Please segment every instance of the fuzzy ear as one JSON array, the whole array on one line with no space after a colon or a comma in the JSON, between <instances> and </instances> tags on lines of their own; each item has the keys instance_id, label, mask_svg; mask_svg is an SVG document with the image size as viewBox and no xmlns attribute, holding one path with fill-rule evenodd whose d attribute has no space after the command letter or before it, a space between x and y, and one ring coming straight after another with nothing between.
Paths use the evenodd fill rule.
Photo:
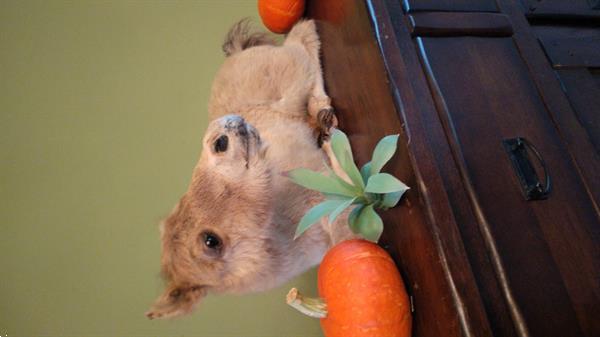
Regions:
<instances>
[{"instance_id":1,"label":"fuzzy ear","mask_svg":"<svg viewBox=\"0 0 600 337\"><path fill-rule=\"evenodd\" d=\"M149 319L170 318L190 313L195 307L202 297L206 296L206 287L202 286L191 286L171 285L166 288L164 293L159 297L152 307L146 314Z\"/></svg>"},{"instance_id":2,"label":"fuzzy ear","mask_svg":"<svg viewBox=\"0 0 600 337\"><path fill-rule=\"evenodd\" d=\"M233 25L226 37L225 41L222 46L222 48L226 56L230 56L243 50L254 46L265 45L274 45L275 43L265 32L252 32L250 25L250 20L247 18L241 20Z\"/></svg>"}]
</instances>

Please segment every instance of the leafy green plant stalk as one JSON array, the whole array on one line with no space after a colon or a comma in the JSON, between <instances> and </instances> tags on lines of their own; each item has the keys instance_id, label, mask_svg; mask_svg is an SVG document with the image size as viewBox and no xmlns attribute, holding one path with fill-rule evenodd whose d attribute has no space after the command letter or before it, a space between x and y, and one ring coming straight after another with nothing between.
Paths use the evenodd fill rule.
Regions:
<instances>
[{"instance_id":1,"label":"leafy green plant stalk","mask_svg":"<svg viewBox=\"0 0 600 337\"><path fill-rule=\"evenodd\" d=\"M409 187L390 174L380 172L384 165L389 161L396 151L397 147L398 135L387 136L380 140L375 149L371 161L367 163L359 170L354 161L349 141L346 135L341 131L336 129L332 134L331 141L332 150L342 169L350 179L351 183L347 182L336 174L330 169L328 175L302 168L290 171L289 175L293 182L306 188L318 191L324 194L325 200L308 211L300 221L297 227L295 238L299 236L320 219L327 215L329 223L334 222L337 217L348 208L353 207L348 218L348 224L353 232L371 241L377 242L383 230L383 222L375 210L380 209L384 210L395 206Z\"/></svg>"}]
</instances>

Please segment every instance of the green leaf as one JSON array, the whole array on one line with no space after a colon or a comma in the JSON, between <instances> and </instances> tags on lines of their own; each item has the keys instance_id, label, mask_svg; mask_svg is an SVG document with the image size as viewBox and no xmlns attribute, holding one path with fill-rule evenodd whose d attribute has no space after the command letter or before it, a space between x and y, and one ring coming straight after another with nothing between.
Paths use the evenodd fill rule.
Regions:
<instances>
[{"instance_id":1,"label":"green leaf","mask_svg":"<svg viewBox=\"0 0 600 337\"><path fill-rule=\"evenodd\" d=\"M382 201L380 203L380 207L387 209L393 207L398 203L405 191L400 191L396 192L392 192L384 194Z\"/></svg>"},{"instance_id":2,"label":"green leaf","mask_svg":"<svg viewBox=\"0 0 600 337\"><path fill-rule=\"evenodd\" d=\"M362 188L350 184L340 177L324 162L324 166L328 169L329 177L334 179L341 185L345 188L349 190L355 191L355 195L361 195L362 193Z\"/></svg>"},{"instance_id":3,"label":"green leaf","mask_svg":"<svg viewBox=\"0 0 600 337\"><path fill-rule=\"evenodd\" d=\"M346 201L351 199L353 198L348 196L335 194L327 193L322 193L326 200L341 200Z\"/></svg>"},{"instance_id":4,"label":"green leaf","mask_svg":"<svg viewBox=\"0 0 600 337\"><path fill-rule=\"evenodd\" d=\"M316 190L323 193L342 195L352 197L358 196L354 189L349 188L350 184L342 185L339 181L332 177L328 177L322 174L303 168L295 169L289 172L289 177L297 184L309 189Z\"/></svg>"},{"instance_id":5,"label":"green leaf","mask_svg":"<svg viewBox=\"0 0 600 337\"><path fill-rule=\"evenodd\" d=\"M324 216L332 212L342 204L346 203L346 200L327 200L310 209L302 218L298 224L294 238L295 239L298 237L320 219Z\"/></svg>"},{"instance_id":6,"label":"green leaf","mask_svg":"<svg viewBox=\"0 0 600 337\"><path fill-rule=\"evenodd\" d=\"M341 131L335 128L331 137L331 143L332 149L341 167L347 174L354 185L362 189L366 186L365 185L361 175L354 161L353 156L351 150L350 144L346 135Z\"/></svg>"},{"instance_id":7,"label":"green leaf","mask_svg":"<svg viewBox=\"0 0 600 337\"><path fill-rule=\"evenodd\" d=\"M379 173L384 165L390 160L396 151L399 135L390 135L385 137L380 140L375 149L373 154L371 163L370 176Z\"/></svg>"},{"instance_id":8,"label":"green leaf","mask_svg":"<svg viewBox=\"0 0 600 337\"><path fill-rule=\"evenodd\" d=\"M377 193L387 193L405 191L410 188L396 178L389 174L385 173L379 173L370 177L364 192Z\"/></svg>"},{"instance_id":9,"label":"green leaf","mask_svg":"<svg viewBox=\"0 0 600 337\"><path fill-rule=\"evenodd\" d=\"M381 219L375 211L372 204L365 207L360 213L356 221L356 225L361 235L366 239L373 242L377 242L383 231L383 223Z\"/></svg>"},{"instance_id":10,"label":"green leaf","mask_svg":"<svg viewBox=\"0 0 600 337\"><path fill-rule=\"evenodd\" d=\"M360 213L365 206L364 204L358 204L350 213L348 219L348 223L353 233L358 234L359 232L357 221L356 221Z\"/></svg>"},{"instance_id":11,"label":"green leaf","mask_svg":"<svg viewBox=\"0 0 600 337\"><path fill-rule=\"evenodd\" d=\"M333 223L338 216L347 208L355 202L357 198L353 198L341 204L334 210L331 213L328 220L329 224Z\"/></svg>"},{"instance_id":12,"label":"green leaf","mask_svg":"<svg viewBox=\"0 0 600 337\"><path fill-rule=\"evenodd\" d=\"M362 177L365 184L366 184L368 180L371 175L370 173L371 169L371 162L366 162L368 163L364 164L360 171Z\"/></svg>"}]
</instances>

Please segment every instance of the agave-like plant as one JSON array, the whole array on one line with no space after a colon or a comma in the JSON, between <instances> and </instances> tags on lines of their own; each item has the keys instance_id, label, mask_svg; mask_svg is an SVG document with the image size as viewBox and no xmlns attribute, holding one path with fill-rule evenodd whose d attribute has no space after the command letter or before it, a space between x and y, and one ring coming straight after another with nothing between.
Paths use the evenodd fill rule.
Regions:
<instances>
[{"instance_id":1,"label":"agave-like plant","mask_svg":"<svg viewBox=\"0 0 600 337\"><path fill-rule=\"evenodd\" d=\"M336 174L329 167L329 174L325 175L317 172L302 168L296 169L289 172L289 176L293 182L306 188L318 191L324 194L326 200L310 209L299 222L296 230L295 239L325 215L330 224L347 208L353 207L348 218L348 224L353 232L360 235L369 241L377 242L383 230L383 222L374 209L387 209L395 206L409 187L393 176L387 173L380 173L383 166L391 159L397 148L398 135L387 136L380 140L375 149L371 161L367 163L359 170L354 161L349 141L346 135L342 131L335 129L331 136L331 144L333 152L341 167L350 179L352 183L347 182Z\"/></svg>"}]
</instances>

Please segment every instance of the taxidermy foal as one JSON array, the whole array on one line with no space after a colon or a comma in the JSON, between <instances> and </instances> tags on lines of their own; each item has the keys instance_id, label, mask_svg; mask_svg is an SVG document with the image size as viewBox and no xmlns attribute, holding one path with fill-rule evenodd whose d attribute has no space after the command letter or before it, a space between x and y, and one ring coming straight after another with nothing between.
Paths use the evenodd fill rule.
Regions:
<instances>
[{"instance_id":1,"label":"taxidermy foal","mask_svg":"<svg viewBox=\"0 0 600 337\"><path fill-rule=\"evenodd\" d=\"M320 194L295 185L285 176L286 172L299 167L325 172L328 164L338 171L328 143L328 134L338 123L324 89L319 57L320 41L313 21L302 21L295 25L281 46L276 46L264 33L250 33L247 22L241 21L232 27L226 38L223 49L227 57L214 79L209 104L210 123L203 139L203 150L193 172L189 188L160 227L162 245L161 268L167 287L147 314L149 318L166 318L189 313L207 293L243 293L263 291L277 286L320 262L329 247L353 235L345 224L347 216L341 216L330 226L325 219L294 240L295 227L306 211L322 200Z\"/></svg>"}]
</instances>

